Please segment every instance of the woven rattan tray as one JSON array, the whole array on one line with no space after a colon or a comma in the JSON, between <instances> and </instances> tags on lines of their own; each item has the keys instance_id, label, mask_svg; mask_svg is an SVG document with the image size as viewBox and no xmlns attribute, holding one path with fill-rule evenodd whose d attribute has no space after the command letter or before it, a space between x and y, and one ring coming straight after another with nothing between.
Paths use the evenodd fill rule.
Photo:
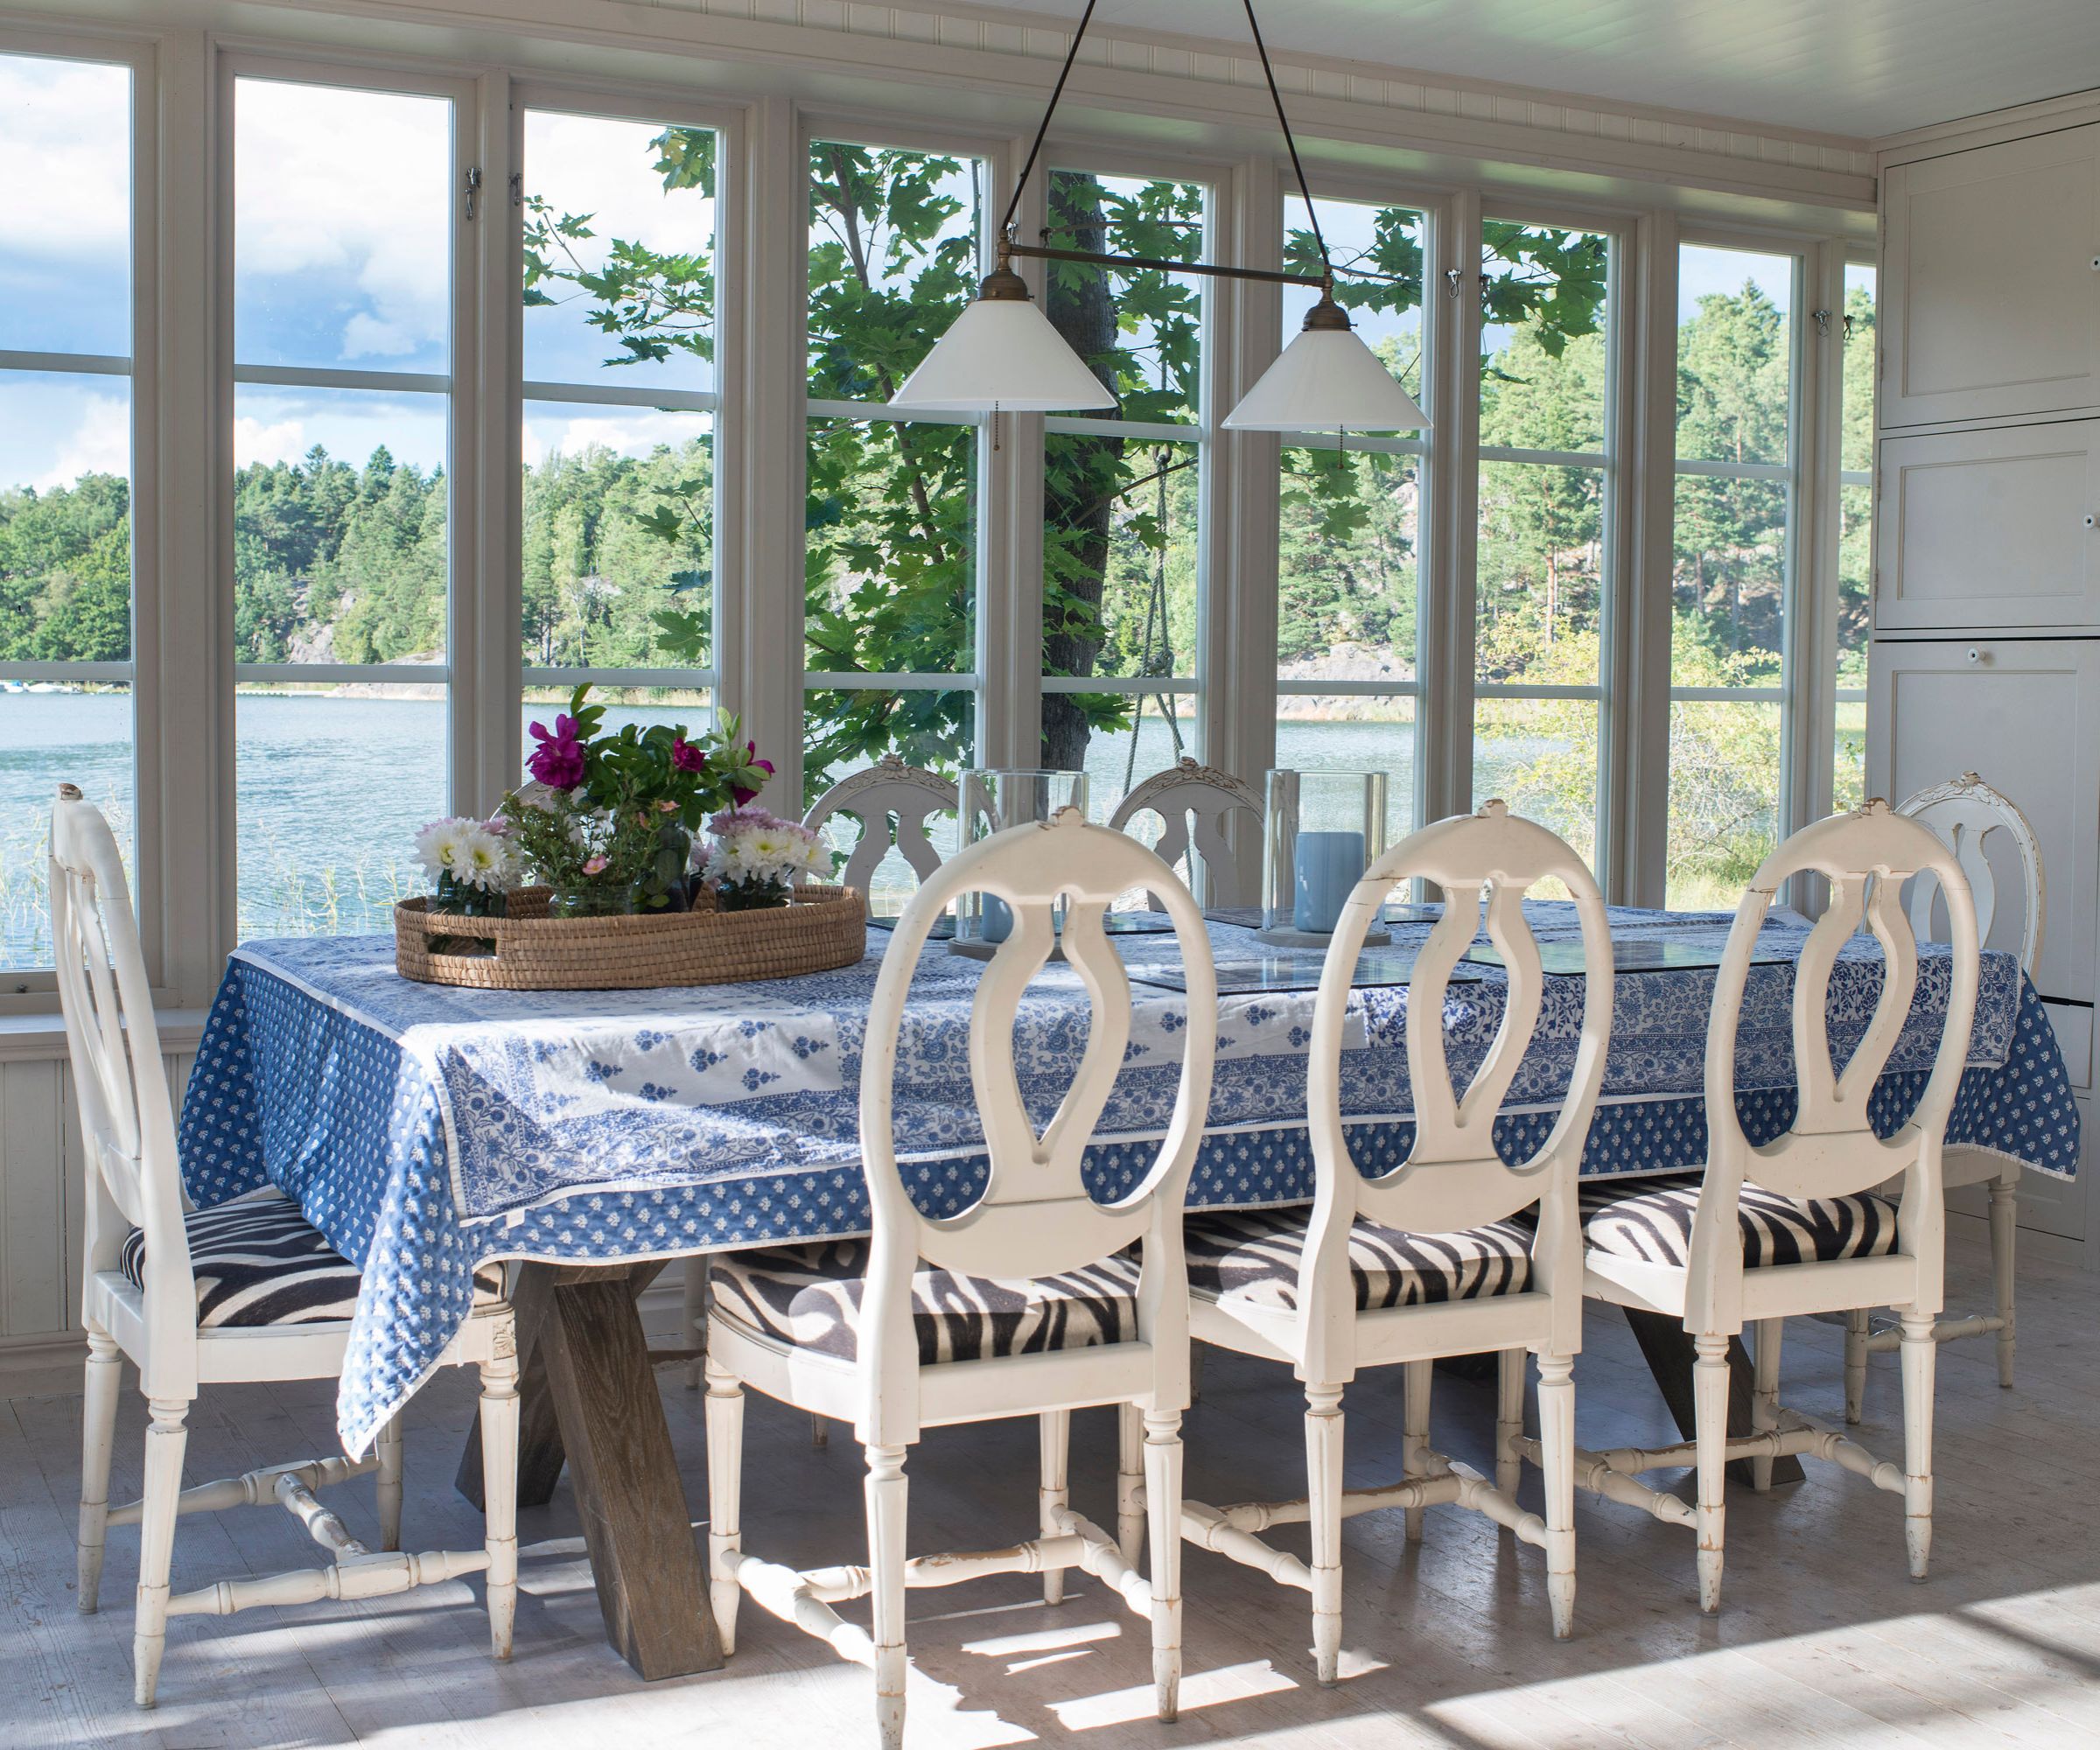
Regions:
<instances>
[{"instance_id":1,"label":"woven rattan tray","mask_svg":"<svg viewBox=\"0 0 2100 1750\"><path fill-rule=\"evenodd\" d=\"M413 981L485 989L631 989L699 985L778 978L844 968L863 958L866 943L864 897L857 888L812 886L802 888L789 906L728 913L715 908L710 895L701 909L685 913L564 919L547 917L548 890L527 888L511 893L504 918L474 918L430 912L425 898L410 899L395 906L397 971ZM430 938L473 938L494 946L494 953L432 953Z\"/></svg>"}]
</instances>

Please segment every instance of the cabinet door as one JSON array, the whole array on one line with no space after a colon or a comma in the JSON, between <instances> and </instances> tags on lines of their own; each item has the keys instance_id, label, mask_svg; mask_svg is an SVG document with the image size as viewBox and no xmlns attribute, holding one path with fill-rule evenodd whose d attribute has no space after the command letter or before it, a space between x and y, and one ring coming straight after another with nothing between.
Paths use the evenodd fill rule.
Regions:
<instances>
[{"instance_id":1,"label":"cabinet door","mask_svg":"<svg viewBox=\"0 0 2100 1750\"><path fill-rule=\"evenodd\" d=\"M1940 435L1886 438L1880 445L1875 529L1874 624L1880 630L1936 629L1964 626L2100 626L2100 420L2088 419Z\"/></svg>"},{"instance_id":2,"label":"cabinet door","mask_svg":"<svg viewBox=\"0 0 2100 1750\"><path fill-rule=\"evenodd\" d=\"M2026 814L2040 845L2046 888L2046 929L2036 985L2043 997L2090 1004L2095 994L2096 858L2100 853L2100 640L1978 640L1971 641L1875 640L1870 654L1868 791L1896 802L1922 788L1973 771L2008 794ZM2018 923L2007 906L1986 946L2018 951ZM2000 895L2020 892L2015 864L1995 869Z\"/></svg>"},{"instance_id":3,"label":"cabinet door","mask_svg":"<svg viewBox=\"0 0 2100 1750\"><path fill-rule=\"evenodd\" d=\"M1884 427L2100 406L2100 126L2088 126L1894 167L1884 178L1884 328L1878 416Z\"/></svg>"}]
</instances>

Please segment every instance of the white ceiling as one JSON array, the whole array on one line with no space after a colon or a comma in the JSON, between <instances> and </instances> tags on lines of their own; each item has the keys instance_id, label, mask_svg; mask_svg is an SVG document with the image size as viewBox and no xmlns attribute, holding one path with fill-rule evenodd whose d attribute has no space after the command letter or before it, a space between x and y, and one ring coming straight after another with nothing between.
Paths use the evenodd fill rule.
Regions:
<instances>
[{"instance_id":1,"label":"white ceiling","mask_svg":"<svg viewBox=\"0 0 2100 1750\"><path fill-rule=\"evenodd\" d=\"M1256 0L1256 11L1270 46L1866 139L2100 85L2100 0ZM1094 29L1125 26L1228 41L1247 40L1240 0L1098 0ZM984 7L1076 21L1080 0L977 0Z\"/></svg>"}]
</instances>

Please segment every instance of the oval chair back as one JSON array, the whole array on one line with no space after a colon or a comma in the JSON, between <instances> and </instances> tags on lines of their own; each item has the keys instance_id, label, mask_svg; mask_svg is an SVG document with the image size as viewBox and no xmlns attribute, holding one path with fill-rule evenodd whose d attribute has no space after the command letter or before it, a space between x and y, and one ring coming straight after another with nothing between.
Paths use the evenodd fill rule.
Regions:
<instances>
[{"instance_id":1,"label":"oval chair back","mask_svg":"<svg viewBox=\"0 0 2100 1750\"><path fill-rule=\"evenodd\" d=\"M1098 1263L1137 1239L1144 1241L1137 1326L1186 1389L1187 1307L1180 1228L1184 1194L1207 1113L1215 1042L1216 984L1208 932L1194 900L1168 867L1142 845L1066 808L1049 822L1024 824L993 834L945 864L919 888L896 928L872 997L860 1081L860 1129L873 1214L863 1352L875 1358L871 1390L879 1417L886 1382L916 1371L910 1289L919 1261L965 1276L1044 1278ZM911 978L934 922L958 897L975 892L998 898L1011 913L1011 932L987 965L973 998L969 1040L970 1073L988 1157L988 1177L977 1202L955 1216L930 1217L915 1206L897 1170L892 1090ZM1127 1196L1104 1205L1088 1194L1082 1160L1124 1060L1132 1018L1128 976L1102 925L1116 896L1140 886L1159 897L1175 928L1186 978L1188 1025L1172 1120L1151 1166ZM1020 1002L1054 947L1080 976L1090 1003L1086 1051L1054 1114L1039 1132L1030 1115L1015 1064L1014 1029ZM1053 918L1060 900L1067 905L1060 936Z\"/></svg>"},{"instance_id":2,"label":"oval chair back","mask_svg":"<svg viewBox=\"0 0 2100 1750\"><path fill-rule=\"evenodd\" d=\"M1239 860L1226 836L1225 826L1234 814L1247 814L1257 835L1264 818L1264 804L1258 794L1233 774L1184 757L1176 766L1148 777L1128 794L1111 816L1110 828L1124 831L1140 815L1150 811L1162 821L1162 831L1152 850L1171 868L1192 853L1201 859L1205 903L1219 907L1256 904L1255 896L1243 892L1238 878Z\"/></svg>"},{"instance_id":3,"label":"oval chair back","mask_svg":"<svg viewBox=\"0 0 2100 1750\"><path fill-rule=\"evenodd\" d=\"M1970 771L1954 780L1919 791L1901 802L1894 812L1928 827L1952 850L1968 881L1976 914L1979 944L1990 942L1997 918L1998 883L1989 858L1990 840L1997 834L2012 845L2019 859L2022 891L2018 949L2023 971L2033 980L2036 976L2045 934L2046 886L2038 841L2026 816L2012 800ZM1927 872L1912 882L1909 915L1913 932L1919 940L1933 940L1933 913L1939 884Z\"/></svg>"},{"instance_id":4,"label":"oval chair back","mask_svg":"<svg viewBox=\"0 0 2100 1750\"><path fill-rule=\"evenodd\" d=\"M173 1115L136 922L120 853L107 822L74 785L60 785L53 809L49 847L49 893L60 998L87 1162L85 1209L85 1276L118 1270L122 1241L132 1226L144 1230L145 1352L139 1355L144 1388L150 1396L194 1396L196 1295L191 1272Z\"/></svg>"},{"instance_id":5,"label":"oval chair back","mask_svg":"<svg viewBox=\"0 0 2100 1750\"><path fill-rule=\"evenodd\" d=\"M1720 1333L1740 1328L1744 1251L1736 1209L1745 1181L1793 1200L1832 1199L1866 1191L1900 1175L1904 1181L1895 1251L1914 1261L1928 1311L1938 1309L1944 1220L1940 1173L1942 1138L1966 1061L1979 984L1978 920L1966 876L1956 853L1923 824L1894 813L1878 797L1857 810L1824 819L1793 835L1763 862L1743 896L1729 935L1712 999L1704 1081L1709 1151L1688 1253L1687 1327ZM1794 970L1791 1023L1797 1108L1788 1129L1768 1144L1750 1144L1734 1104L1737 1031L1758 934L1782 883L1802 872L1821 874L1829 885L1829 904L1807 938ZM1918 942L1903 901L1905 885L1922 874L1938 883L1950 924L1945 1023L1928 1083L1909 1118L1887 1139L1877 1136L1870 1115L1871 1096L1904 1030L1919 980ZM1841 1072L1835 1067L1829 1032L1828 993L1837 957L1863 922L1880 946L1886 968L1875 1007Z\"/></svg>"},{"instance_id":6,"label":"oval chair back","mask_svg":"<svg viewBox=\"0 0 2100 1750\"><path fill-rule=\"evenodd\" d=\"M1308 1077L1309 1120L1316 1174L1315 1204L1301 1270L1299 1300L1315 1328L1346 1331L1351 1320L1312 1314L1324 1284L1349 1282L1349 1271L1339 1266L1356 1214L1406 1232L1450 1233L1501 1221L1537 1202L1541 1214L1533 1250L1533 1288L1556 1298L1556 1353L1571 1354L1579 1348L1582 1264L1576 1179L1605 1069L1614 996L1613 961L1604 901L1579 855L1545 827L1510 815L1497 799L1474 815L1443 819L1412 834L1379 859L1358 883L1342 912L1327 952L1315 1008ZM1393 888L1418 876L1444 892L1446 910L1417 956L1408 992L1405 1045L1416 1136L1406 1160L1376 1178L1362 1174L1349 1152L1342 1118L1340 1080L1346 1018L1355 962ZM1522 910L1525 892L1546 879L1558 879L1574 898L1586 956L1580 1035L1565 1102L1548 1138L1529 1159L1512 1166L1495 1149L1493 1126L1538 1024L1545 983L1536 942ZM1441 1015L1451 974L1481 927L1485 927L1508 971L1505 1008L1493 1042L1461 1094L1453 1085ZM1312 1356L1309 1348L1306 1378L1344 1379L1340 1357Z\"/></svg>"},{"instance_id":7,"label":"oval chair back","mask_svg":"<svg viewBox=\"0 0 2100 1750\"><path fill-rule=\"evenodd\" d=\"M892 848L902 856L922 883L941 866L942 858L928 835L926 821L944 810L952 814L959 806L956 785L936 774L911 766L893 752L835 783L804 815L802 825L820 833L834 815L844 814L860 822L862 831L837 881L872 896L871 883L878 867Z\"/></svg>"}]
</instances>

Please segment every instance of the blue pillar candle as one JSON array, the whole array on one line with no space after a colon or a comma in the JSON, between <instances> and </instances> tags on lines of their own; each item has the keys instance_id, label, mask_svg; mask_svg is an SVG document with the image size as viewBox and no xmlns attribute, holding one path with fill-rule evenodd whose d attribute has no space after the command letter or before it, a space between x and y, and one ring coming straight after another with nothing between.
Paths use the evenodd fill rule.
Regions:
<instances>
[{"instance_id":1,"label":"blue pillar candle","mask_svg":"<svg viewBox=\"0 0 2100 1750\"><path fill-rule=\"evenodd\" d=\"M1366 868L1366 843L1363 832L1348 830L1299 831L1294 852L1292 927L1308 934L1330 934L1335 929L1342 909Z\"/></svg>"},{"instance_id":2,"label":"blue pillar candle","mask_svg":"<svg viewBox=\"0 0 2100 1750\"><path fill-rule=\"evenodd\" d=\"M982 940L995 943L1005 942L1011 934L1012 928L1012 914L1006 902L991 894L986 893L980 896L980 913L978 934Z\"/></svg>"}]
</instances>

